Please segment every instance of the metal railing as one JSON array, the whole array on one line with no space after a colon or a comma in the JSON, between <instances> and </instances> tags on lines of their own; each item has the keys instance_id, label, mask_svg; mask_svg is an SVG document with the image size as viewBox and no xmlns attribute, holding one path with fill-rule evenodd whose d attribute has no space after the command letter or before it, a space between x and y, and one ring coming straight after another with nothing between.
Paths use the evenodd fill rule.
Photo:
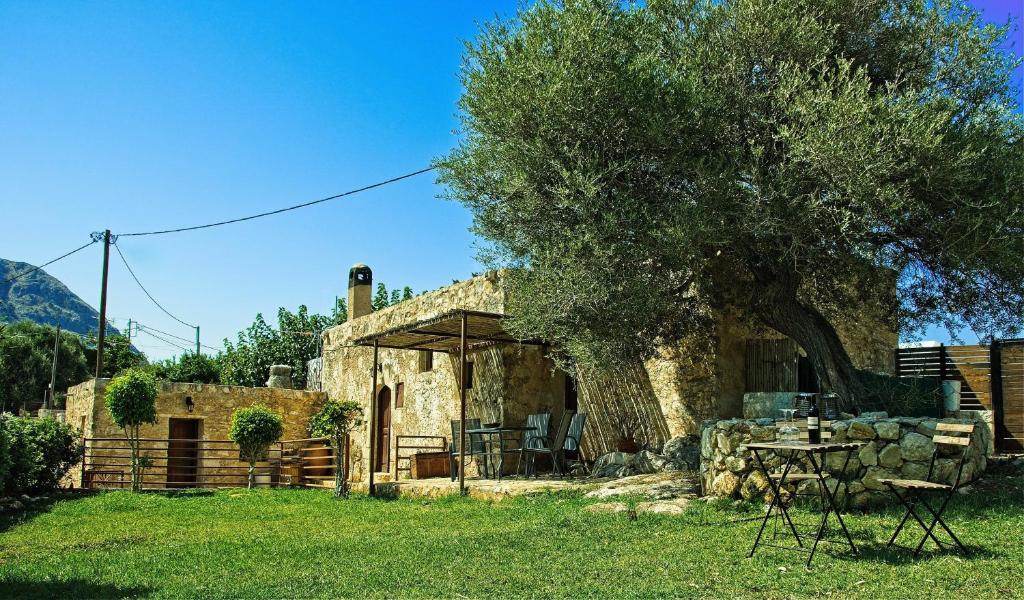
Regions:
<instances>
[{"instance_id":1,"label":"metal railing","mask_svg":"<svg viewBox=\"0 0 1024 600\"><path fill-rule=\"evenodd\" d=\"M249 462L242 458L237 445L229 440L140 438L139 453L142 466L142 487L148 489L168 489L218 487L245 487L248 482ZM275 442L256 465L255 475L257 487L312 485L323 479L333 479L333 454L325 438L300 439ZM131 449L126 438L85 438L80 483L83 488L128 488L131 484Z\"/></svg>"}]
</instances>

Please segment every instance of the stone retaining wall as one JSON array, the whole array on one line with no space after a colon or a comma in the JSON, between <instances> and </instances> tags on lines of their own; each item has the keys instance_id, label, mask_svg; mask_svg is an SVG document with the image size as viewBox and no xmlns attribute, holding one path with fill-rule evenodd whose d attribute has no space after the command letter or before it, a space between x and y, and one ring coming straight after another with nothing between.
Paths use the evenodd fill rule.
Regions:
<instances>
[{"instance_id":1,"label":"stone retaining wall","mask_svg":"<svg viewBox=\"0 0 1024 600\"><path fill-rule=\"evenodd\" d=\"M926 479L935 444L931 440L937 422L976 424L961 479L962 483L976 479L985 469L991 432L985 422L964 418L935 419L895 417L889 418L883 413L879 416L832 422L833 442L861 442L866 444L850 457L845 476L840 477L847 454L835 453L828 455L825 468L833 475L828 484L831 490L839 486L838 498L844 502L849 493L849 507L858 509L896 501L879 480L889 478ZM745 443L775 441L778 427L773 419L741 420L705 421L701 437L701 477L706 495L751 499L760 498L771 499L767 478L758 470L752 452L745 447ZM932 480L952 484L955 480L959 448L947 450L941 446ZM772 470L781 470L782 458L772 453L761 452L761 456ZM807 461L792 468L791 472L812 472ZM800 494L817 485L812 480L800 483ZM837 477L846 481L846 485L839 485ZM791 493L795 490L791 486L786 490Z\"/></svg>"}]
</instances>

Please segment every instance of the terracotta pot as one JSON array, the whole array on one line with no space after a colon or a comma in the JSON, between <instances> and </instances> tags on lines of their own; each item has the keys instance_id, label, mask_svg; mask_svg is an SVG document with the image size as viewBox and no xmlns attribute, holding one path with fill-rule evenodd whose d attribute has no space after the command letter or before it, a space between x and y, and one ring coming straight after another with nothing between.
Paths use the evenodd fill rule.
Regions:
<instances>
[{"instance_id":1,"label":"terracotta pot","mask_svg":"<svg viewBox=\"0 0 1024 600\"><path fill-rule=\"evenodd\" d=\"M639 449L639 445L635 439L629 438L631 439L620 439L616 441L616 447L617 451L627 453L636 453Z\"/></svg>"}]
</instances>

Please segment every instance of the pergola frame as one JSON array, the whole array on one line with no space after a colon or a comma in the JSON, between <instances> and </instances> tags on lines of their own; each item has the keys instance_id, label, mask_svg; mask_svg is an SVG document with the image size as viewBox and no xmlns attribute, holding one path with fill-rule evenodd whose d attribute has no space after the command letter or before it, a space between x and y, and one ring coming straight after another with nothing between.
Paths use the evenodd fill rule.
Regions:
<instances>
[{"instance_id":1,"label":"pergola frame","mask_svg":"<svg viewBox=\"0 0 1024 600\"><path fill-rule=\"evenodd\" d=\"M459 459L459 488L461 494L465 494L466 402L466 361L467 353L505 344L517 344L545 346L545 342L534 340L519 340L504 330L503 323L507 316L502 314L468 310L456 309L435 317L401 325L385 331L365 336L354 341L354 345L373 347L372 383L370 405L370 422L369 493L375 495L374 478L377 458L377 392L380 348L455 353L459 353L459 390L460 412Z\"/></svg>"}]
</instances>

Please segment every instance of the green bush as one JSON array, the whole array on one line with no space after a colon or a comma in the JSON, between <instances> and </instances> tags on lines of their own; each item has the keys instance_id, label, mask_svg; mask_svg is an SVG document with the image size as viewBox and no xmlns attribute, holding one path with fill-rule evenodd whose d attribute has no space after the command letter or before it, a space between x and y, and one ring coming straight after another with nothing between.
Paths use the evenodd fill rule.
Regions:
<instances>
[{"instance_id":1,"label":"green bush","mask_svg":"<svg viewBox=\"0 0 1024 600\"><path fill-rule=\"evenodd\" d=\"M933 377L897 377L866 372L861 372L860 375L869 396L861 406L867 410L884 410L891 416L924 417L940 417L943 404L943 393L941 381Z\"/></svg>"},{"instance_id":2,"label":"green bush","mask_svg":"<svg viewBox=\"0 0 1024 600\"><path fill-rule=\"evenodd\" d=\"M142 482L141 478L142 470L139 460L139 429L142 424L151 424L157 421L155 403L158 392L155 377L139 368L130 368L109 383L105 392L105 404L115 424L124 430L131 452L131 475L133 491L140 491Z\"/></svg>"},{"instance_id":3,"label":"green bush","mask_svg":"<svg viewBox=\"0 0 1024 600\"><path fill-rule=\"evenodd\" d=\"M3 481L3 492L9 495L23 492L52 490L58 488L61 480L71 467L82 459L82 448L78 433L65 423L50 418L4 417L0 420L0 477ZM4 465L6 461L6 477Z\"/></svg>"},{"instance_id":4,"label":"green bush","mask_svg":"<svg viewBox=\"0 0 1024 600\"><path fill-rule=\"evenodd\" d=\"M232 416L229 438L239 445L242 457L249 461L249 472L248 487L253 488L255 477L255 464L267 451L272 443L278 440L283 433L283 418L266 407L255 403L253 406L236 410Z\"/></svg>"}]
</instances>

